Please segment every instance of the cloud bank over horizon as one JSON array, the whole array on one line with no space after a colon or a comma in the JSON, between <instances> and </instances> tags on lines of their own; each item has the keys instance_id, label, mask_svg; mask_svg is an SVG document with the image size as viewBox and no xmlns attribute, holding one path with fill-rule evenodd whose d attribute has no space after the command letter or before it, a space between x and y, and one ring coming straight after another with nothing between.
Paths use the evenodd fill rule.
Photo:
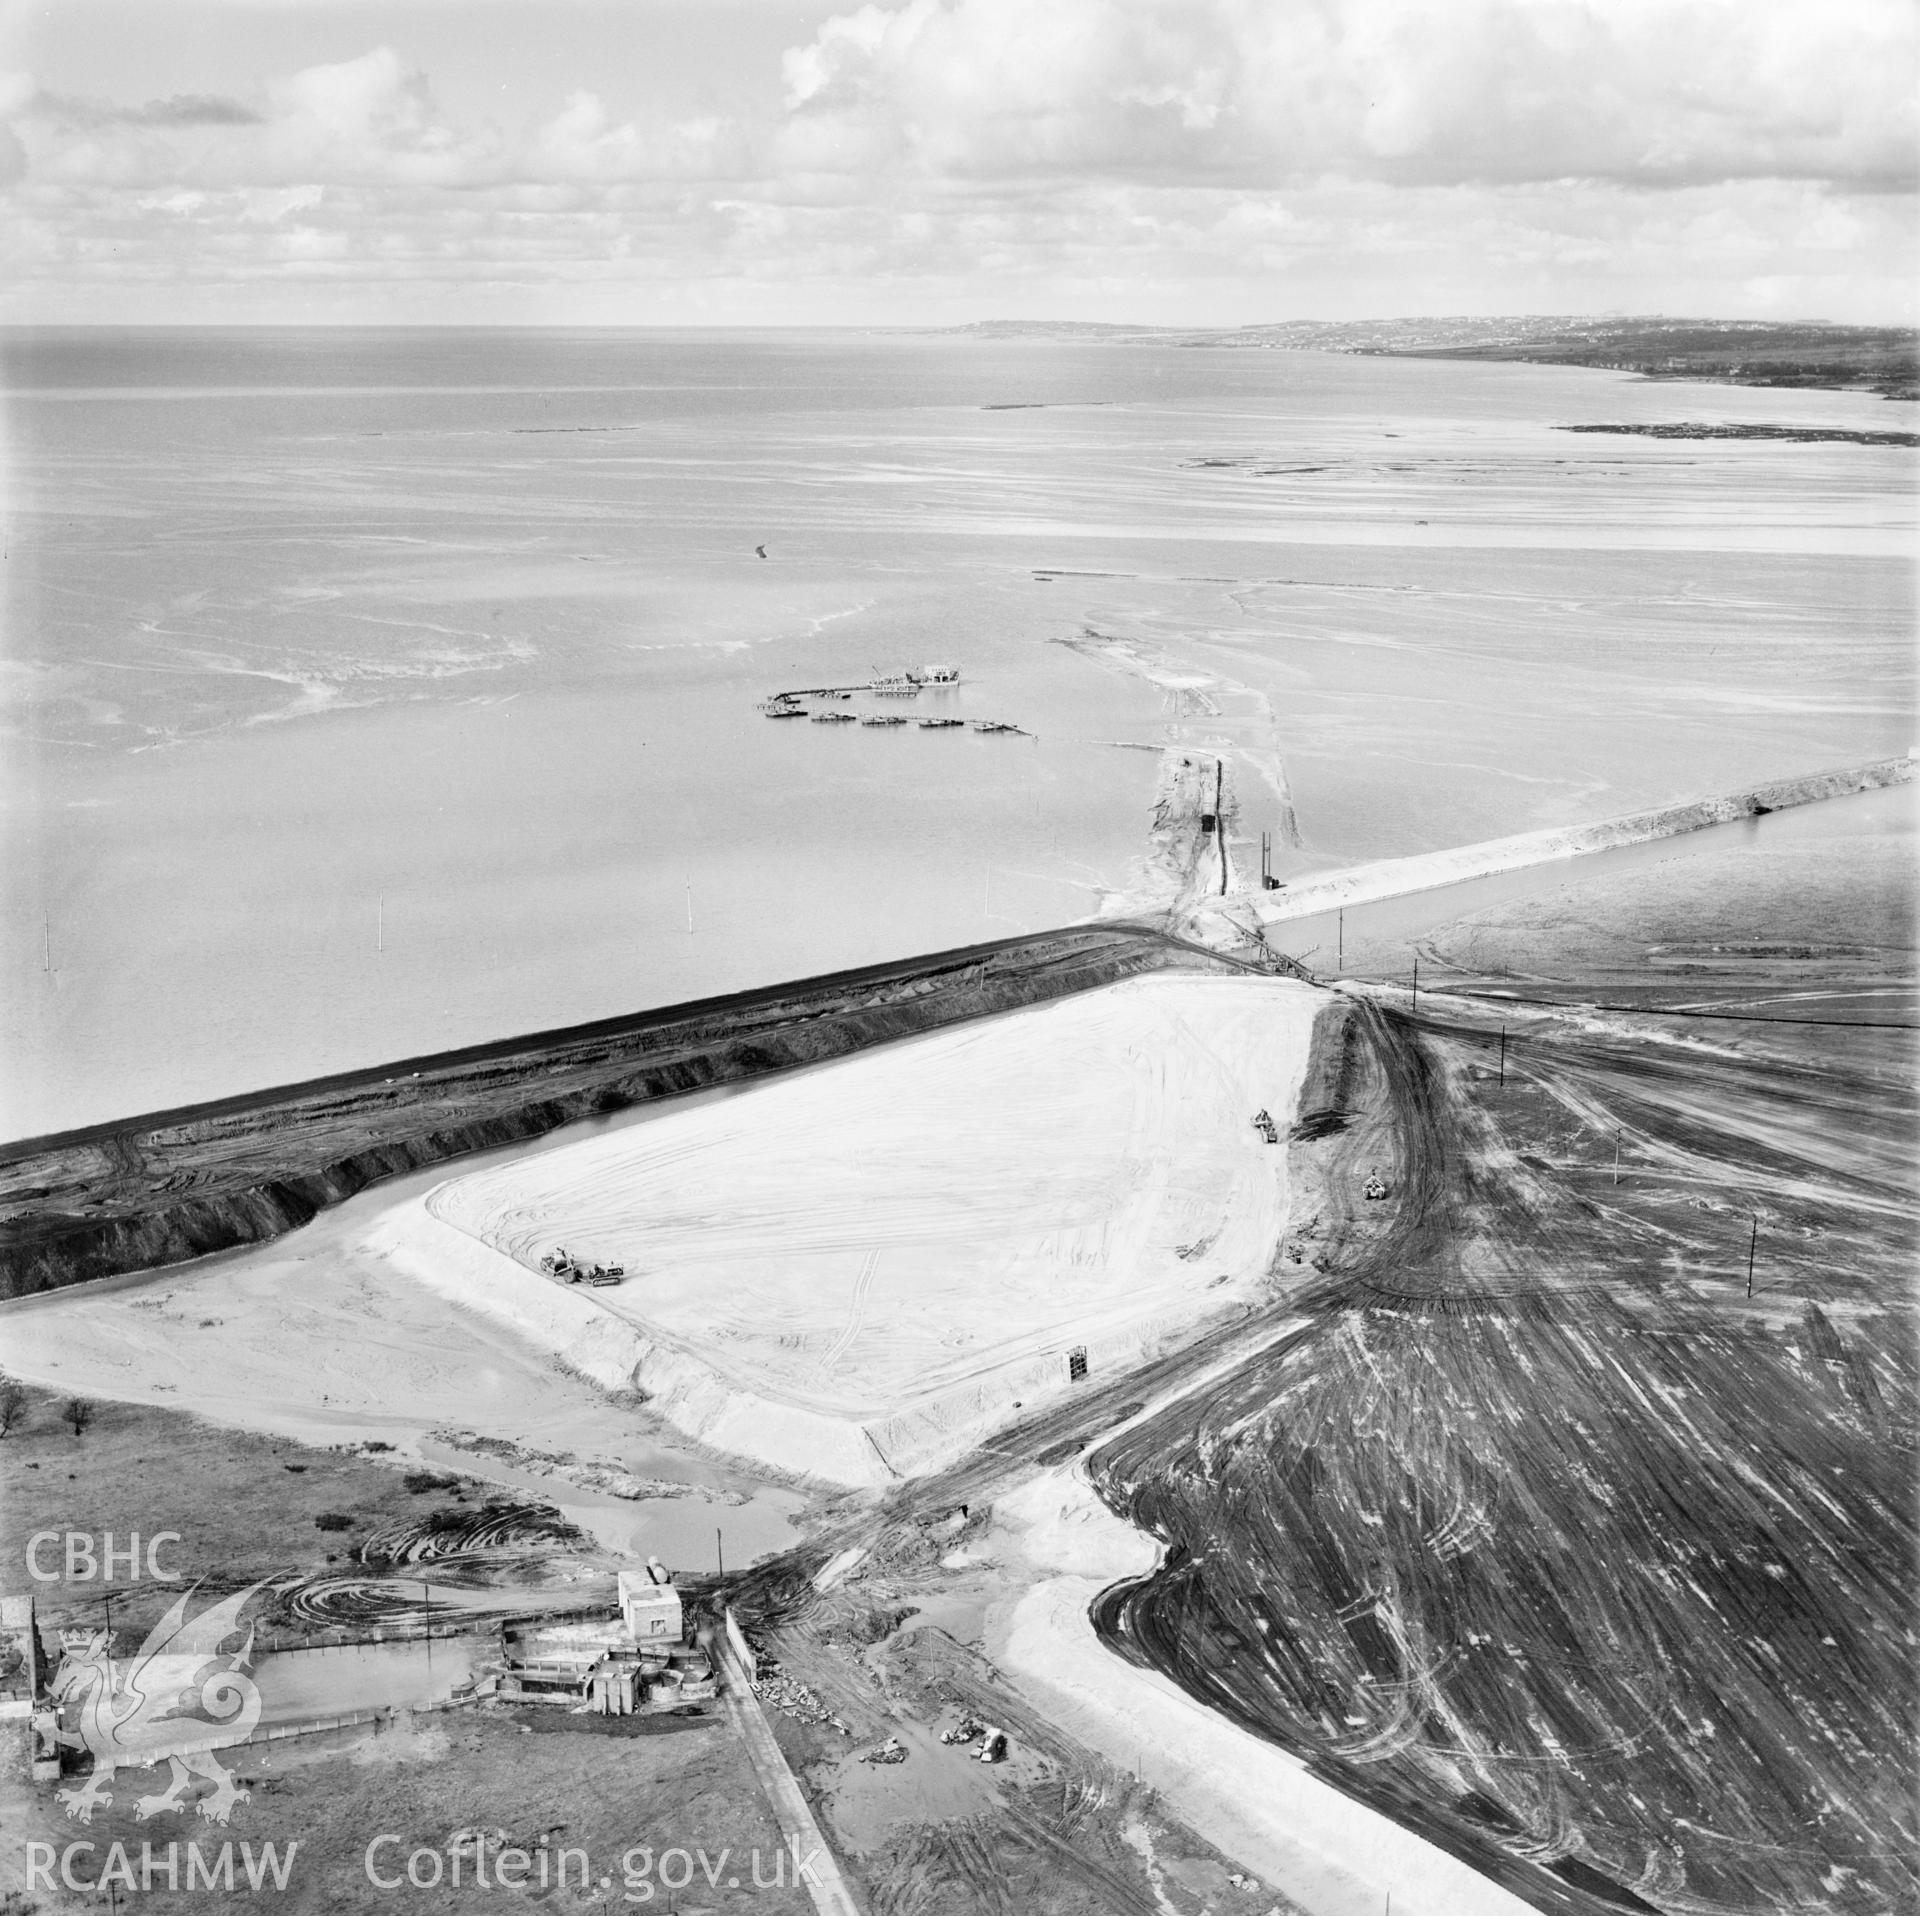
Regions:
<instances>
[{"instance_id":1,"label":"cloud bank over horizon","mask_svg":"<svg viewBox=\"0 0 1920 1916\"><path fill-rule=\"evenodd\" d=\"M206 85L132 100L0 73L0 186L10 203L7 317L478 318L614 321L948 320L1014 313L1206 323L1427 311L1658 310L1876 320L1909 319L1916 177L1915 12L1900 0L1446 0L1048 0L893 0L829 15L720 95L661 63L637 109L611 67L541 100L503 76L500 112L444 105L432 72L396 41L259 75L248 89Z\"/></svg>"}]
</instances>

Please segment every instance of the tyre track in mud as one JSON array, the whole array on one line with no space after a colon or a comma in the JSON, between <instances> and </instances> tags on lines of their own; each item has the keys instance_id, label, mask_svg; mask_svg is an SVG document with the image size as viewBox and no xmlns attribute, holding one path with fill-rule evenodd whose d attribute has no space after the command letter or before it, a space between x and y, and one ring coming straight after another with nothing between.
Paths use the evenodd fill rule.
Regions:
<instances>
[{"instance_id":1,"label":"tyre track in mud","mask_svg":"<svg viewBox=\"0 0 1920 1916\"><path fill-rule=\"evenodd\" d=\"M1421 1019L1360 996L1325 1021L1301 1109L1336 1119L1301 1126L1299 1202L1319 1206L1326 1254L1275 1302L1183 1351L1010 1430L968 1460L829 1521L810 1544L730 1585L742 1612L774 1624L811 1607L810 1577L838 1548L993 1495L1007 1478L1097 1446L1090 1467L1109 1503L1170 1546L1159 1576L1108 1594L1094 1618L1118 1653L1160 1669L1233 1721L1302 1755L1316 1773L1550 1911L1894 1910L1911 1888L1908 1775L1916 1689L1910 1607L1915 1364L1910 1323L1889 1310L1913 1236L1913 1195L1874 1175L1905 1221L1862 1215L1850 1175L1774 1205L1775 1223L1804 1233L1790 1291L1746 1302L1729 1259L1728 1196L1750 1184L1753 1112L1787 1110L1815 1135L1852 1120L1863 1144L1899 1130L1904 1091L1885 1060L1649 1052L1642 1029L1596 1030L1590 1013L1543 1019L1516 1033L1500 1088L1490 1086L1498 1024L1446 1009ZM1642 1105L1687 1148L1685 1175L1640 1164L1611 1184L1612 1132L1575 1119L1553 1093L1574 1089L1612 1109ZM1099 1436L1212 1371L1209 1383L1102 1445ZM1702 1080L1741 1108L1718 1127L1695 1111ZM1806 1156L1779 1140L1798 1173L1833 1165L1830 1137ZM1369 1165L1390 1177L1384 1206L1357 1197Z\"/></svg>"},{"instance_id":2,"label":"tyre track in mud","mask_svg":"<svg viewBox=\"0 0 1920 1916\"><path fill-rule=\"evenodd\" d=\"M1545 1019L1509 1052L1505 1085L1486 1066L1491 1024L1357 1003L1352 1023L1389 1122L1351 1126L1328 1170L1326 1219L1343 1251L1291 1307L1313 1323L1094 1450L1090 1470L1109 1503L1169 1546L1161 1572L1105 1596L1094 1619L1110 1644L1546 1910L1892 1910L1914 1891L1909 1775L1916 1685L1911 1609L1914 1360L1898 1276L1916 1212L1879 1147L1901 1121L1903 1094L1879 1067L1648 1046L1642 1033ZM1726 1212L1759 1190L1786 1238L1771 1297L1748 1305L1729 1266ZM1614 1119L1631 1112L1637 1135L1665 1140L1670 1155L1610 1182ZM1393 1211L1365 1240L1355 1191L1368 1161L1388 1171Z\"/></svg>"}]
</instances>

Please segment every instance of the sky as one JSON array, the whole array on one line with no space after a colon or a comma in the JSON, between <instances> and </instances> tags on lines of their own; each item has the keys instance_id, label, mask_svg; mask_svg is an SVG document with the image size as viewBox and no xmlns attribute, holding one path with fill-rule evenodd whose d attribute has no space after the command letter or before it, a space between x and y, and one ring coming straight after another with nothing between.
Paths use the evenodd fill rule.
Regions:
<instances>
[{"instance_id":1,"label":"sky","mask_svg":"<svg viewBox=\"0 0 1920 1916\"><path fill-rule=\"evenodd\" d=\"M119 323L948 324L999 317L1203 325L1444 313L1633 313L1911 323L1915 317L1916 8L1912 0L875 0L853 7L770 0L0 0L0 321Z\"/></svg>"}]
</instances>

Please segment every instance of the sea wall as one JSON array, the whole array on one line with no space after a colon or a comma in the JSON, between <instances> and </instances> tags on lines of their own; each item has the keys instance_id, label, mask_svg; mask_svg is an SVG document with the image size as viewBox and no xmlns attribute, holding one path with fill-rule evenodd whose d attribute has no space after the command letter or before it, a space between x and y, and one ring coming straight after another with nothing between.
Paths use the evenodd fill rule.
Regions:
<instances>
[{"instance_id":1,"label":"sea wall","mask_svg":"<svg viewBox=\"0 0 1920 1916\"><path fill-rule=\"evenodd\" d=\"M1297 880L1273 892L1253 894L1250 903L1263 924L1276 924L1346 906L1417 893L1459 882L1633 844L1652 841L1818 801L1911 782L1916 768L1910 757L1772 782L1740 793L1711 797L1586 825L1552 828L1404 858L1383 860Z\"/></svg>"},{"instance_id":2,"label":"sea wall","mask_svg":"<svg viewBox=\"0 0 1920 1916\"><path fill-rule=\"evenodd\" d=\"M175 1263L276 1237L382 1179L661 1098L844 1056L866 1046L1100 986L1154 969L1208 967L1225 962L1147 926L1120 923L1070 928L477 1047L0 1147L0 1296L24 1296L88 1279Z\"/></svg>"}]
</instances>

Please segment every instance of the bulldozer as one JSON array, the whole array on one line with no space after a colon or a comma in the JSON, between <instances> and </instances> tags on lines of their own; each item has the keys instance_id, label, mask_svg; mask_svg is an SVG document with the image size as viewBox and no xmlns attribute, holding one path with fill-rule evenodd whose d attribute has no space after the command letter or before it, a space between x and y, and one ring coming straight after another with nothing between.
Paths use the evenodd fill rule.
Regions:
<instances>
[{"instance_id":1,"label":"bulldozer","mask_svg":"<svg viewBox=\"0 0 1920 1916\"><path fill-rule=\"evenodd\" d=\"M619 1284L625 1276L624 1266L601 1264L576 1258L562 1247L556 1246L554 1251L541 1256L538 1267L542 1273L569 1284L584 1283L596 1287L605 1287Z\"/></svg>"}]
</instances>

